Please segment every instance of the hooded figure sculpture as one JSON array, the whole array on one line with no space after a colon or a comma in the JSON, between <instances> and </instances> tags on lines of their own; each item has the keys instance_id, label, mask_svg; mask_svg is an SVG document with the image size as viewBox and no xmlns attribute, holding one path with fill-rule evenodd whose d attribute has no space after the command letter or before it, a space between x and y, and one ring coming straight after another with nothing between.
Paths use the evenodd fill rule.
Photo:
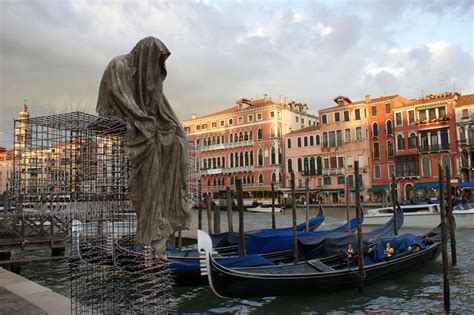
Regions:
<instances>
[{"instance_id":1,"label":"hooded figure sculpture","mask_svg":"<svg viewBox=\"0 0 474 315\"><path fill-rule=\"evenodd\" d=\"M136 237L138 243L152 246L156 250L160 252L164 250L166 241L174 231L185 229L189 225L190 213L186 195L186 188L188 153L187 137L178 119L163 92L163 82L167 75L165 61L171 53L158 38L148 37L138 42L129 54L114 58L106 68L100 86L97 108L98 115L116 118L126 122L127 134L124 141L124 147L131 166L129 188L133 205L137 214L138 223Z\"/></svg>"}]
</instances>

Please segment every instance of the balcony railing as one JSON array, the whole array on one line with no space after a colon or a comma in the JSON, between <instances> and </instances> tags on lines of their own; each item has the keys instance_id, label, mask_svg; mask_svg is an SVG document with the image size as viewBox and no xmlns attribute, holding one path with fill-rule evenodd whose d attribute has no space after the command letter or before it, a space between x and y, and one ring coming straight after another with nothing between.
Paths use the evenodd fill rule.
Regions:
<instances>
[{"instance_id":1,"label":"balcony railing","mask_svg":"<svg viewBox=\"0 0 474 315\"><path fill-rule=\"evenodd\" d=\"M423 145L419 147L419 152L423 153L436 152L441 151L450 150L450 148L449 144L437 144L433 145Z\"/></svg>"},{"instance_id":2,"label":"balcony railing","mask_svg":"<svg viewBox=\"0 0 474 315\"><path fill-rule=\"evenodd\" d=\"M328 169L323 169L322 171L322 175L344 175L344 169L342 168L330 168Z\"/></svg>"},{"instance_id":3,"label":"balcony railing","mask_svg":"<svg viewBox=\"0 0 474 315\"><path fill-rule=\"evenodd\" d=\"M200 176L213 175L221 174L225 173L242 172L254 171L254 166L242 166L238 167L225 168L219 167L220 168L201 169L200 171Z\"/></svg>"},{"instance_id":4,"label":"balcony railing","mask_svg":"<svg viewBox=\"0 0 474 315\"><path fill-rule=\"evenodd\" d=\"M397 171L396 173L396 177L416 177L420 176L418 171L417 170L414 170L410 171Z\"/></svg>"},{"instance_id":5,"label":"balcony railing","mask_svg":"<svg viewBox=\"0 0 474 315\"><path fill-rule=\"evenodd\" d=\"M239 167L234 167L225 169L226 174L227 173L240 172L249 172L254 171L254 166L241 166Z\"/></svg>"},{"instance_id":6,"label":"balcony railing","mask_svg":"<svg viewBox=\"0 0 474 315\"><path fill-rule=\"evenodd\" d=\"M209 169L201 169L200 175L211 175L222 174L224 169L222 168L211 168Z\"/></svg>"},{"instance_id":7,"label":"balcony railing","mask_svg":"<svg viewBox=\"0 0 474 315\"><path fill-rule=\"evenodd\" d=\"M322 175L322 170L318 169L319 170L308 170L310 171L306 170L299 173L303 176L309 176Z\"/></svg>"},{"instance_id":8,"label":"balcony railing","mask_svg":"<svg viewBox=\"0 0 474 315\"><path fill-rule=\"evenodd\" d=\"M458 146L474 146L474 139L469 139L471 140L465 139L461 139L457 141Z\"/></svg>"},{"instance_id":9,"label":"balcony railing","mask_svg":"<svg viewBox=\"0 0 474 315\"><path fill-rule=\"evenodd\" d=\"M247 140L245 141L241 141L229 143L221 144L217 144L206 146L201 146L200 149L202 151L207 151L220 150L224 149L240 147L247 146L251 146L254 144L254 140Z\"/></svg>"}]
</instances>

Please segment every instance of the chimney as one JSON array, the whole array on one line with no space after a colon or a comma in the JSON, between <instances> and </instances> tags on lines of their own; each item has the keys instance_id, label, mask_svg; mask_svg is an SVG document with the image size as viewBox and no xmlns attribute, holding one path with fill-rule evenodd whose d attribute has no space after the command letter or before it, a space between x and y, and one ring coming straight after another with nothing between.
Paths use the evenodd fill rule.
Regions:
<instances>
[{"instance_id":1,"label":"chimney","mask_svg":"<svg viewBox=\"0 0 474 315\"><path fill-rule=\"evenodd\" d=\"M268 95L267 94L263 94L263 98L265 103L266 103L268 99Z\"/></svg>"},{"instance_id":2,"label":"chimney","mask_svg":"<svg viewBox=\"0 0 474 315\"><path fill-rule=\"evenodd\" d=\"M370 100L370 95L366 95L365 98L365 103L368 104L369 103L371 99Z\"/></svg>"},{"instance_id":3,"label":"chimney","mask_svg":"<svg viewBox=\"0 0 474 315\"><path fill-rule=\"evenodd\" d=\"M279 97L279 104L282 105L283 105L283 97L281 94Z\"/></svg>"},{"instance_id":4,"label":"chimney","mask_svg":"<svg viewBox=\"0 0 474 315\"><path fill-rule=\"evenodd\" d=\"M285 96L284 98L284 102L285 106L288 106L288 97Z\"/></svg>"},{"instance_id":5,"label":"chimney","mask_svg":"<svg viewBox=\"0 0 474 315\"><path fill-rule=\"evenodd\" d=\"M192 114L191 117L191 119L195 119L196 118L196 114Z\"/></svg>"}]
</instances>

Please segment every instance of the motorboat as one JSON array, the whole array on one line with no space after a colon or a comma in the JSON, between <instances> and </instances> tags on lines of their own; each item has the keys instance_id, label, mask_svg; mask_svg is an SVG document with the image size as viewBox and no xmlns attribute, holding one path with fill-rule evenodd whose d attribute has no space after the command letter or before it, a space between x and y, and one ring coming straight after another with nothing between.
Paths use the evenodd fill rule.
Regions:
<instances>
[{"instance_id":1,"label":"motorboat","mask_svg":"<svg viewBox=\"0 0 474 315\"><path fill-rule=\"evenodd\" d=\"M404 213L405 217L404 227L409 228L429 228L435 226L440 223L440 204L438 203L419 202L415 204L404 204L400 205ZM473 204L465 203L460 203L453 207L453 213L456 223L456 228L474 228L474 208ZM384 208L368 209L366 212L363 225L368 226L383 224L389 217L393 216L393 207L382 207Z\"/></svg>"},{"instance_id":2,"label":"motorboat","mask_svg":"<svg viewBox=\"0 0 474 315\"><path fill-rule=\"evenodd\" d=\"M265 213L272 213L272 205L264 204L258 204L258 205L251 207L246 208L246 211L252 212ZM284 211L284 207L281 205L274 205L275 213L283 213Z\"/></svg>"}]
</instances>

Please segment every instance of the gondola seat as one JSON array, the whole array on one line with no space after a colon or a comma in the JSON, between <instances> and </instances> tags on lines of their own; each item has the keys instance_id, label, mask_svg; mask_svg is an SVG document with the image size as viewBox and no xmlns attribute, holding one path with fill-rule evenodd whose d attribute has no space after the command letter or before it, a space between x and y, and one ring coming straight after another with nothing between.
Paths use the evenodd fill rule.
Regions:
<instances>
[{"instance_id":1,"label":"gondola seat","mask_svg":"<svg viewBox=\"0 0 474 315\"><path fill-rule=\"evenodd\" d=\"M323 272L331 272L336 270L317 259L312 259L314 260L308 260L307 263L308 264L317 270Z\"/></svg>"}]
</instances>

